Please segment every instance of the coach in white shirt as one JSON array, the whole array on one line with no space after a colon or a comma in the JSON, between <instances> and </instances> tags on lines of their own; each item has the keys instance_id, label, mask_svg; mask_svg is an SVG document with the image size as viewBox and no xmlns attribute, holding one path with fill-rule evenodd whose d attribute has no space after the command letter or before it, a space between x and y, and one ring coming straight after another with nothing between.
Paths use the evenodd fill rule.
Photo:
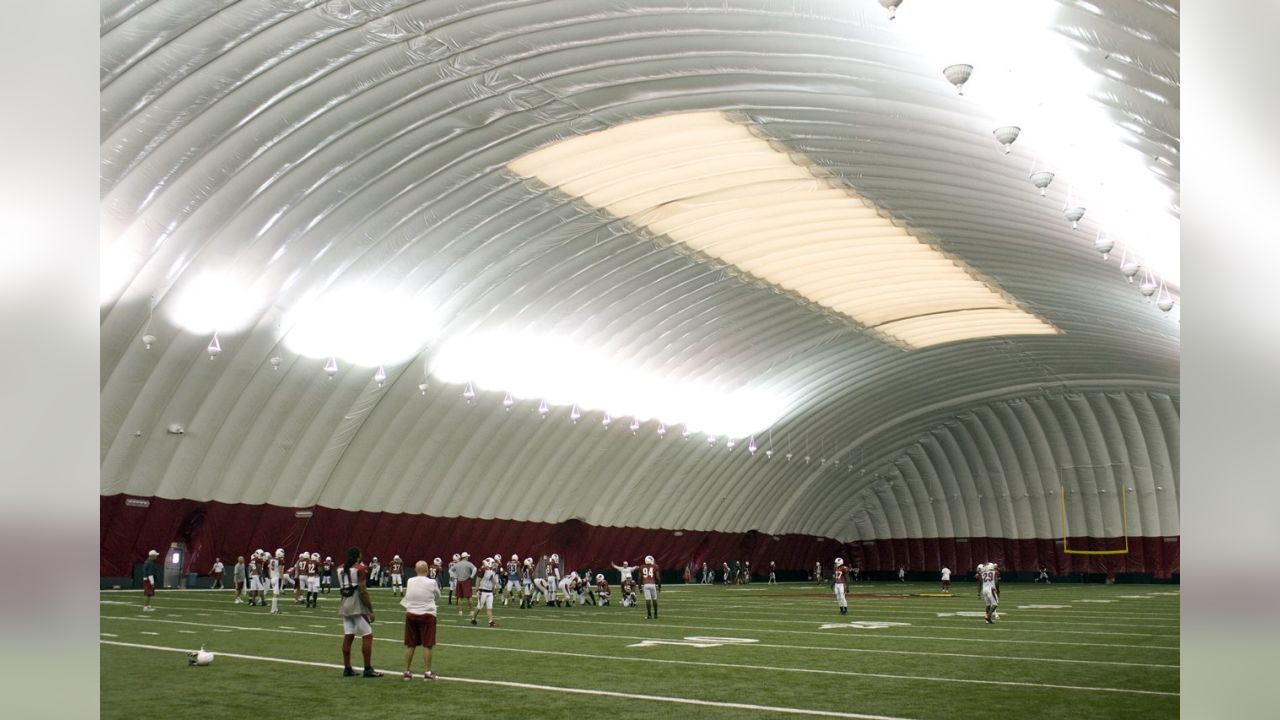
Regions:
<instances>
[{"instance_id":1,"label":"coach in white shirt","mask_svg":"<svg viewBox=\"0 0 1280 720\"><path fill-rule=\"evenodd\" d=\"M420 560L415 565L416 576L408 579L404 587L404 594L400 603L406 609L404 637L406 648L404 656L405 660L404 680L412 680L411 666L416 647L423 646L424 668L423 680L434 680L436 676L431 672L432 649L435 644L437 605L440 593L436 580L429 577L429 564L424 560Z\"/></svg>"}]
</instances>

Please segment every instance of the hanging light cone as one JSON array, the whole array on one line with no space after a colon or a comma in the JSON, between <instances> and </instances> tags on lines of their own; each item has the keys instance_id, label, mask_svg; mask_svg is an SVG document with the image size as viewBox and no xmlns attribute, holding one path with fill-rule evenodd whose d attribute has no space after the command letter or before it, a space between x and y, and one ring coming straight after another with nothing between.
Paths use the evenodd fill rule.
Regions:
<instances>
[{"instance_id":1,"label":"hanging light cone","mask_svg":"<svg viewBox=\"0 0 1280 720\"><path fill-rule=\"evenodd\" d=\"M280 357L277 356L270 358L269 363L273 369L278 371L278 369L282 361Z\"/></svg>"},{"instance_id":2,"label":"hanging light cone","mask_svg":"<svg viewBox=\"0 0 1280 720\"><path fill-rule=\"evenodd\" d=\"M1078 228L1078 223L1083 217L1086 211L1085 207L1079 206L1071 206L1064 209L1064 215L1071 223L1073 230Z\"/></svg>"},{"instance_id":3,"label":"hanging light cone","mask_svg":"<svg viewBox=\"0 0 1280 720\"><path fill-rule=\"evenodd\" d=\"M514 400L510 393L507 392L502 402L505 409L509 412L511 408L514 404Z\"/></svg>"},{"instance_id":4,"label":"hanging light cone","mask_svg":"<svg viewBox=\"0 0 1280 720\"><path fill-rule=\"evenodd\" d=\"M943 73L947 80L955 86L959 94L963 96L963 87L970 78L973 70L973 66L968 64L954 64L944 68Z\"/></svg>"},{"instance_id":5,"label":"hanging light cone","mask_svg":"<svg viewBox=\"0 0 1280 720\"><path fill-rule=\"evenodd\" d=\"M331 356L324 366L324 371L330 380L337 374L339 367L335 357Z\"/></svg>"},{"instance_id":6,"label":"hanging light cone","mask_svg":"<svg viewBox=\"0 0 1280 720\"><path fill-rule=\"evenodd\" d=\"M146 334L142 336L141 340L147 350L151 349L152 345L156 342L156 337L150 334Z\"/></svg>"},{"instance_id":7,"label":"hanging light cone","mask_svg":"<svg viewBox=\"0 0 1280 720\"><path fill-rule=\"evenodd\" d=\"M1047 188L1052 182L1055 176L1054 172L1046 171L1038 171L1033 173L1029 176L1032 183L1035 187L1039 189L1042 197L1046 195Z\"/></svg>"},{"instance_id":8,"label":"hanging light cone","mask_svg":"<svg viewBox=\"0 0 1280 720\"><path fill-rule=\"evenodd\" d=\"M611 425L612 419L606 411L602 419L602 424L606 429Z\"/></svg>"},{"instance_id":9,"label":"hanging light cone","mask_svg":"<svg viewBox=\"0 0 1280 720\"><path fill-rule=\"evenodd\" d=\"M374 375L373 379L379 388L383 387L387 378L387 374L383 366L379 365Z\"/></svg>"},{"instance_id":10,"label":"hanging light cone","mask_svg":"<svg viewBox=\"0 0 1280 720\"><path fill-rule=\"evenodd\" d=\"M222 351L219 339L218 334L215 330L211 341L207 347L207 351L212 361Z\"/></svg>"},{"instance_id":11,"label":"hanging light cone","mask_svg":"<svg viewBox=\"0 0 1280 720\"><path fill-rule=\"evenodd\" d=\"M476 394L473 387L471 383L469 382L464 390L463 395L469 405Z\"/></svg>"},{"instance_id":12,"label":"hanging light cone","mask_svg":"<svg viewBox=\"0 0 1280 720\"><path fill-rule=\"evenodd\" d=\"M806 464L810 463L811 459L811 456L807 455L803 457L803 459Z\"/></svg>"},{"instance_id":13,"label":"hanging light cone","mask_svg":"<svg viewBox=\"0 0 1280 720\"><path fill-rule=\"evenodd\" d=\"M425 396L429 385L425 382L418 384L418 388L423 396Z\"/></svg>"},{"instance_id":14,"label":"hanging light cone","mask_svg":"<svg viewBox=\"0 0 1280 720\"><path fill-rule=\"evenodd\" d=\"M775 452L771 449L766 449L765 454L767 459L771 459L774 453Z\"/></svg>"},{"instance_id":15,"label":"hanging light cone","mask_svg":"<svg viewBox=\"0 0 1280 720\"><path fill-rule=\"evenodd\" d=\"M575 425L580 418L581 414L575 404L571 407L570 418Z\"/></svg>"},{"instance_id":16,"label":"hanging light cone","mask_svg":"<svg viewBox=\"0 0 1280 720\"><path fill-rule=\"evenodd\" d=\"M793 453L789 452L785 454L785 459L790 462L793 458Z\"/></svg>"},{"instance_id":17,"label":"hanging light cone","mask_svg":"<svg viewBox=\"0 0 1280 720\"><path fill-rule=\"evenodd\" d=\"M1174 301L1172 297L1168 295L1159 298L1156 303L1158 308L1165 313L1170 312L1174 306Z\"/></svg>"},{"instance_id":18,"label":"hanging light cone","mask_svg":"<svg viewBox=\"0 0 1280 720\"><path fill-rule=\"evenodd\" d=\"M1002 126L993 131L996 140L1003 146L1005 155L1011 153L1011 146L1017 139L1020 134L1020 127L1016 126Z\"/></svg>"},{"instance_id":19,"label":"hanging light cone","mask_svg":"<svg viewBox=\"0 0 1280 720\"><path fill-rule=\"evenodd\" d=\"M640 427L640 424L637 419L633 418L632 422L630 423L629 428L632 432L634 436Z\"/></svg>"},{"instance_id":20,"label":"hanging light cone","mask_svg":"<svg viewBox=\"0 0 1280 720\"><path fill-rule=\"evenodd\" d=\"M889 19L892 20L896 17L896 9L901 5L903 0L879 0L880 4L887 10Z\"/></svg>"},{"instance_id":21,"label":"hanging light cone","mask_svg":"<svg viewBox=\"0 0 1280 720\"><path fill-rule=\"evenodd\" d=\"M716 441L716 437L713 435L709 435L708 434L707 439L709 445L714 445Z\"/></svg>"},{"instance_id":22,"label":"hanging light cone","mask_svg":"<svg viewBox=\"0 0 1280 720\"><path fill-rule=\"evenodd\" d=\"M691 436L691 432L687 428L683 430L682 429L681 435L683 439L687 439Z\"/></svg>"},{"instance_id":23,"label":"hanging light cone","mask_svg":"<svg viewBox=\"0 0 1280 720\"><path fill-rule=\"evenodd\" d=\"M664 424L660 423L657 429L657 434L661 437L665 436L667 430Z\"/></svg>"},{"instance_id":24,"label":"hanging light cone","mask_svg":"<svg viewBox=\"0 0 1280 720\"><path fill-rule=\"evenodd\" d=\"M1104 261L1108 260L1109 254L1114 247L1114 240L1099 231L1094 244L1097 251L1101 253Z\"/></svg>"},{"instance_id":25,"label":"hanging light cone","mask_svg":"<svg viewBox=\"0 0 1280 720\"><path fill-rule=\"evenodd\" d=\"M1139 286L1139 292L1143 295L1147 302L1151 302L1152 297L1157 291L1159 287L1148 271L1146 279Z\"/></svg>"},{"instance_id":26,"label":"hanging light cone","mask_svg":"<svg viewBox=\"0 0 1280 720\"><path fill-rule=\"evenodd\" d=\"M751 436L749 443L747 447L749 453L753 455L757 452L758 448L753 436Z\"/></svg>"},{"instance_id":27,"label":"hanging light cone","mask_svg":"<svg viewBox=\"0 0 1280 720\"><path fill-rule=\"evenodd\" d=\"M544 419L549 412L549 407L545 399L540 401L538 409L539 415Z\"/></svg>"},{"instance_id":28,"label":"hanging light cone","mask_svg":"<svg viewBox=\"0 0 1280 720\"><path fill-rule=\"evenodd\" d=\"M1140 270L1141 266L1136 260L1127 259L1122 262L1121 269L1121 273L1127 278L1128 282L1132 283L1134 278Z\"/></svg>"},{"instance_id":29,"label":"hanging light cone","mask_svg":"<svg viewBox=\"0 0 1280 720\"><path fill-rule=\"evenodd\" d=\"M726 442L726 446L728 450L732 450L736 445L736 441L732 438L728 438Z\"/></svg>"}]
</instances>

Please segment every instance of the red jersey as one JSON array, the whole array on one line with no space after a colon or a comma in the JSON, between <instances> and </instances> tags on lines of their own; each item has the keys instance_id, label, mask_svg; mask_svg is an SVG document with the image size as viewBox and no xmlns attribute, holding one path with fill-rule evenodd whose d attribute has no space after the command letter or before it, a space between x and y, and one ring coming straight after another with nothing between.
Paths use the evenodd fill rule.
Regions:
<instances>
[{"instance_id":1,"label":"red jersey","mask_svg":"<svg viewBox=\"0 0 1280 720\"><path fill-rule=\"evenodd\" d=\"M602 579L596 582L599 592L605 593L609 593L609 586L606 580Z\"/></svg>"},{"instance_id":2,"label":"red jersey","mask_svg":"<svg viewBox=\"0 0 1280 720\"><path fill-rule=\"evenodd\" d=\"M403 562L399 560L393 560L390 564L390 572L393 574L402 574Z\"/></svg>"},{"instance_id":3,"label":"red jersey","mask_svg":"<svg viewBox=\"0 0 1280 720\"><path fill-rule=\"evenodd\" d=\"M308 561L305 566L305 571L306 575L310 576L314 576L318 574L318 563L314 561Z\"/></svg>"},{"instance_id":4,"label":"red jersey","mask_svg":"<svg viewBox=\"0 0 1280 720\"><path fill-rule=\"evenodd\" d=\"M832 577L834 584L845 584L848 570L847 566L842 564L834 568Z\"/></svg>"},{"instance_id":5,"label":"red jersey","mask_svg":"<svg viewBox=\"0 0 1280 720\"><path fill-rule=\"evenodd\" d=\"M644 585L658 584L659 571L658 567L654 564L646 564L640 567L641 580Z\"/></svg>"}]
</instances>

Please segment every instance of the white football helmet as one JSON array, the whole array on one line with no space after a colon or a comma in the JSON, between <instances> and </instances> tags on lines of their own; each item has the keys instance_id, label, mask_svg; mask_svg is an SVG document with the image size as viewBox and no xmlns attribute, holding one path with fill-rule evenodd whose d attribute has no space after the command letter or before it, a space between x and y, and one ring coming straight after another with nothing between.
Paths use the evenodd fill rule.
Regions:
<instances>
[{"instance_id":1,"label":"white football helmet","mask_svg":"<svg viewBox=\"0 0 1280 720\"><path fill-rule=\"evenodd\" d=\"M519 558L517 554L513 554L509 557L511 561L519 561Z\"/></svg>"},{"instance_id":2,"label":"white football helmet","mask_svg":"<svg viewBox=\"0 0 1280 720\"><path fill-rule=\"evenodd\" d=\"M452 557L452 561L456 562L460 560L461 558L460 554L455 553Z\"/></svg>"},{"instance_id":3,"label":"white football helmet","mask_svg":"<svg viewBox=\"0 0 1280 720\"><path fill-rule=\"evenodd\" d=\"M433 565L437 566L441 566L442 564L442 559L438 557L437 557L433 559Z\"/></svg>"},{"instance_id":4,"label":"white football helmet","mask_svg":"<svg viewBox=\"0 0 1280 720\"><path fill-rule=\"evenodd\" d=\"M282 559L285 557L285 553L283 549L282 548L278 548L275 553L276 557Z\"/></svg>"},{"instance_id":5,"label":"white football helmet","mask_svg":"<svg viewBox=\"0 0 1280 720\"><path fill-rule=\"evenodd\" d=\"M550 561L558 563L560 558L559 558L558 554L553 553L550 557Z\"/></svg>"},{"instance_id":6,"label":"white football helmet","mask_svg":"<svg viewBox=\"0 0 1280 720\"><path fill-rule=\"evenodd\" d=\"M652 564L654 563L654 559L652 555L646 555L644 560L646 564Z\"/></svg>"},{"instance_id":7,"label":"white football helmet","mask_svg":"<svg viewBox=\"0 0 1280 720\"><path fill-rule=\"evenodd\" d=\"M373 556L371 560L372 563L378 563L378 559L377 556Z\"/></svg>"},{"instance_id":8,"label":"white football helmet","mask_svg":"<svg viewBox=\"0 0 1280 720\"><path fill-rule=\"evenodd\" d=\"M203 647L198 651L188 653L188 662L189 666L206 666L212 663L214 658L214 654L205 650Z\"/></svg>"},{"instance_id":9,"label":"white football helmet","mask_svg":"<svg viewBox=\"0 0 1280 720\"><path fill-rule=\"evenodd\" d=\"M597 574L595 577L596 582L600 582L604 580L604 578L603 574Z\"/></svg>"},{"instance_id":10,"label":"white football helmet","mask_svg":"<svg viewBox=\"0 0 1280 720\"><path fill-rule=\"evenodd\" d=\"M332 562L332 560L331 556L326 556L324 560L326 561L324 562Z\"/></svg>"},{"instance_id":11,"label":"white football helmet","mask_svg":"<svg viewBox=\"0 0 1280 720\"><path fill-rule=\"evenodd\" d=\"M533 565L533 559L531 558L526 558L524 561L524 565L530 567L534 566Z\"/></svg>"},{"instance_id":12,"label":"white football helmet","mask_svg":"<svg viewBox=\"0 0 1280 720\"><path fill-rule=\"evenodd\" d=\"M311 553L310 558L313 561L318 561L320 560L320 556L318 552L315 552Z\"/></svg>"},{"instance_id":13,"label":"white football helmet","mask_svg":"<svg viewBox=\"0 0 1280 720\"><path fill-rule=\"evenodd\" d=\"M401 560L401 557L397 554L398 555L394 555L393 560L397 561Z\"/></svg>"},{"instance_id":14,"label":"white football helmet","mask_svg":"<svg viewBox=\"0 0 1280 720\"><path fill-rule=\"evenodd\" d=\"M491 558L483 558L482 564L484 568L489 569L493 568L493 562Z\"/></svg>"},{"instance_id":15,"label":"white football helmet","mask_svg":"<svg viewBox=\"0 0 1280 720\"><path fill-rule=\"evenodd\" d=\"M841 558L837 557L834 562L835 565L843 565L845 561Z\"/></svg>"}]
</instances>

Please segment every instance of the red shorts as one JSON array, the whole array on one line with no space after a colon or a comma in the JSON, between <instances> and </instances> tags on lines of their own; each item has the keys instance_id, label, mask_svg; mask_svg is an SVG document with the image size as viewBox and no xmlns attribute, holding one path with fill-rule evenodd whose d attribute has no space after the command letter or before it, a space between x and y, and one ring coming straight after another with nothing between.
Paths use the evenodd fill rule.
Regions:
<instances>
[{"instance_id":1,"label":"red shorts","mask_svg":"<svg viewBox=\"0 0 1280 720\"><path fill-rule=\"evenodd\" d=\"M143 588L143 592L145 597L152 597L155 593L155 589L153 584L148 580L144 579Z\"/></svg>"},{"instance_id":2,"label":"red shorts","mask_svg":"<svg viewBox=\"0 0 1280 720\"><path fill-rule=\"evenodd\" d=\"M456 595L458 598L465 599L472 597L472 582L469 580L458 580L456 588Z\"/></svg>"},{"instance_id":3,"label":"red shorts","mask_svg":"<svg viewBox=\"0 0 1280 720\"><path fill-rule=\"evenodd\" d=\"M430 649L435 645L436 627L436 616L431 614L420 614L406 613L404 629L404 644L408 647L422 646Z\"/></svg>"}]
</instances>

